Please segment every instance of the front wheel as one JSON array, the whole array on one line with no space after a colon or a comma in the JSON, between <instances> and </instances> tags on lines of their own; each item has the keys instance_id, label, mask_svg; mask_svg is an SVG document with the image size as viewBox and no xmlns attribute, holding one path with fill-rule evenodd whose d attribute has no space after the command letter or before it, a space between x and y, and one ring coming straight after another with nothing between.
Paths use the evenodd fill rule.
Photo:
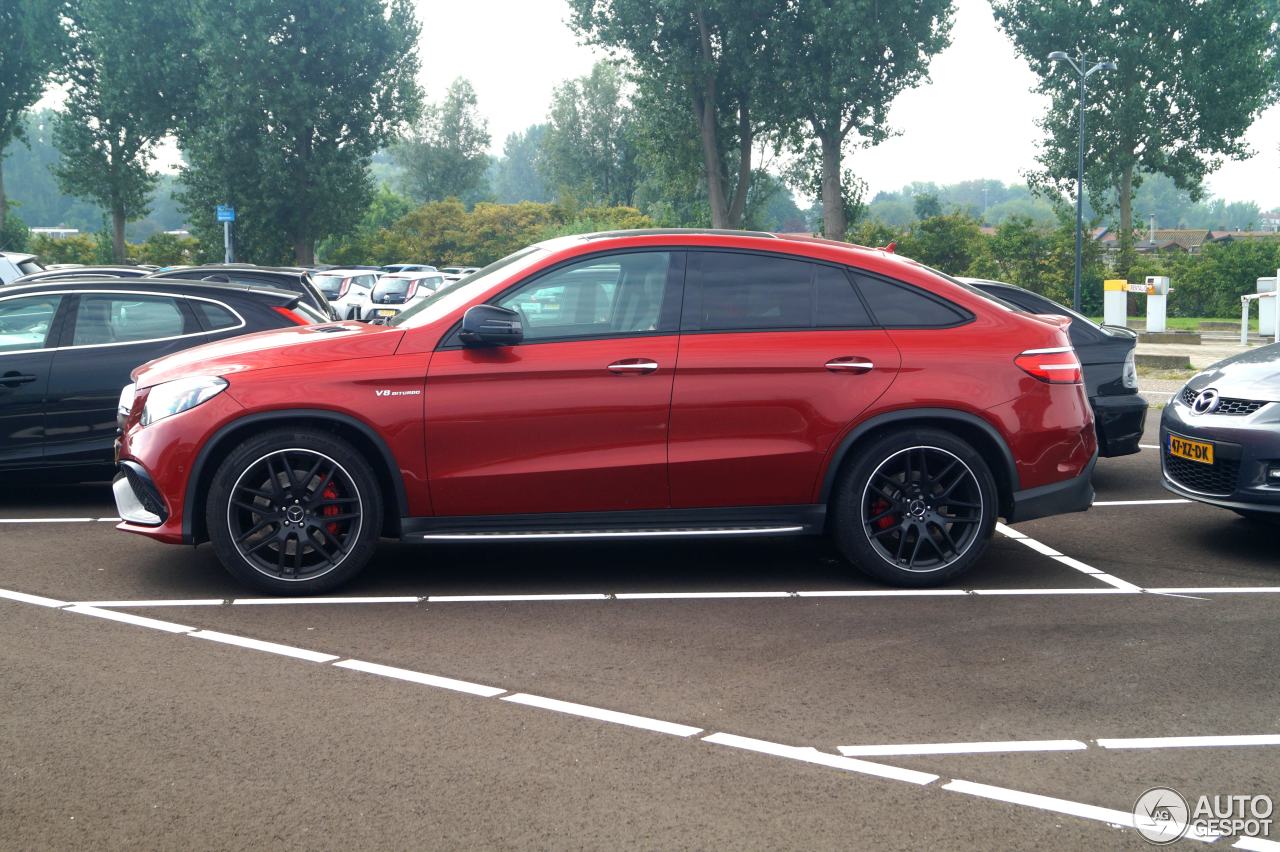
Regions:
<instances>
[{"instance_id":1,"label":"front wheel","mask_svg":"<svg viewBox=\"0 0 1280 852\"><path fill-rule=\"evenodd\" d=\"M893 585L919 587L937 585L959 576L973 566L985 550L994 529L997 510L997 493L990 469L980 454L965 442L943 431L919 429L885 436L856 451L858 455L838 482L833 505L833 531L836 544L846 558L863 572Z\"/></svg>"},{"instance_id":2,"label":"front wheel","mask_svg":"<svg viewBox=\"0 0 1280 852\"><path fill-rule=\"evenodd\" d=\"M375 474L361 454L340 438L323 432L279 428L236 446L215 472L206 509L206 520L211 542L223 566L240 581L275 594L312 594L328 591L349 580L364 567L374 551L382 522L382 502Z\"/></svg>"}]
</instances>

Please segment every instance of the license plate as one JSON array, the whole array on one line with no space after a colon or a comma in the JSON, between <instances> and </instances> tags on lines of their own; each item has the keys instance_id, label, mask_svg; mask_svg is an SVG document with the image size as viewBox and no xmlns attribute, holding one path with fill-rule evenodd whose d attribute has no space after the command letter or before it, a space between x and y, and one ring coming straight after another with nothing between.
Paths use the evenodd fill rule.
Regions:
<instances>
[{"instance_id":1,"label":"license plate","mask_svg":"<svg viewBox=\"0 0 1280 852\"><path fill-rule=\"evenodd\" d=\"M1209 465L1214 464L1214 448L1211 443L1191 440L1172 435L1169 436L1169 453L1174 456Z\"/></svg>"},{"instance_id":2,"label":"license plate","mask_svg":"<svg viewBox=\"0 0 1280 852\"><path fill-rule=\"evenodd\" d=\"M394 310L380 309L375 313L381 317L392 317L396 316L398 312Z\"/></svg>"}]
</instances>

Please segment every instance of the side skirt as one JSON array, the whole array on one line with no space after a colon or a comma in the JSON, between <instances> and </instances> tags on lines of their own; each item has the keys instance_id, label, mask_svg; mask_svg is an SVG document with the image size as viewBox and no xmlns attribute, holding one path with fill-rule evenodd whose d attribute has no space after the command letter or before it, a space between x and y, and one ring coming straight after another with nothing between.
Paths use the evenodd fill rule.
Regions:
<instances>
[{"instance_id":1,"label":"side skirt","mask_svg":"<svg viewBox=\"0 0 1280 852\"><path fill-rule=\"evenodd\" d=\"M815 505L726 508L645 510L636 511L410 518L401 519L401 542L456 541L615 539L784 536L822 534L827 506Z\"/></svg>"}]
</instances>

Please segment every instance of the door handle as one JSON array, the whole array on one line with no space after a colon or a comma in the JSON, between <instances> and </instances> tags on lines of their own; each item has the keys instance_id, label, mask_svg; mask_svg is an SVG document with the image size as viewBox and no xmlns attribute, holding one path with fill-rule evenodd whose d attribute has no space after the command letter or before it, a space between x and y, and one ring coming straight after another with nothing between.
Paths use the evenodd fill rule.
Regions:
<instances>
[{"instance_id":1,"label":"door handle","mask_svg":"<svg viewBox=\"0 0 1280 852\"><path fill-rule=\"evenodd\" d=\"M0 376L0 385L10 388L16 388L21 385L36 381L38 376L18 373L17 371L9 371Z\"/></svg>"},{"instance_id":2,"label":"door handle","mask_svg":"<svg viewBox=\"0 0 1280 852\"><path fill-rule=\"evenodd\" d=\"M862 374L874 370L874 363L862 357L842 356L828 361L825 365L826 369L833 372Z\"/></svg>"},{"instance_id":3,"label":"door handle","mask_svg":"<svg viewBox=\"0 0 1280 852\"><path fill-rule=\"evenodd\" d=\"M646 374L655 372L659 367L658 362L645 358L628 358L611 363L607 368L610 372L621 375L628 374Z\"/></svg>"}]
</instances>

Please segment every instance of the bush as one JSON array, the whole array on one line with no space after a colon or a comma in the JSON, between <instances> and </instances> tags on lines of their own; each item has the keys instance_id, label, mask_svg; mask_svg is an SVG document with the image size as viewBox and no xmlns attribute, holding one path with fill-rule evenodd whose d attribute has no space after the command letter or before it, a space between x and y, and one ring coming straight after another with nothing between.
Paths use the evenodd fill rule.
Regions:
<instances>
[{"instance_id":1,"label":"bush","mask_svg":"<svg viewBox=\"0 0 1280 852\"><path fill-rule=\"evenodd\" d=\"M150 235L139 247L130 246L131 258L135 255L138 263L160 266L189 265L195 264L201 247L195 237L170 234L161 232Z\"/></svg>"},{"instance_id":2,"label":"bush","mask_svg":"<svg viewBox=\"0 0 1280 852\"><path fill-rule=\"evenodd\" d=\"M28 251L30 236L29 229L23 220L10 212L6 217L4 225L0 230L0 251L23 252Z\"/></svg>"},{"instance_id":3,"label":"bush","mask_svg":"<svg viewBox=\"0 0 1280 852\"><path fill-rule=\"evenodd\" d=\"M98 242L92 234L78 234L66 237L56 238L41 234L31 236L28 250L37 256L40 263L46 266L66 263L93 264L97 262L98 250Z\"/></svg>"}]
</instances>

